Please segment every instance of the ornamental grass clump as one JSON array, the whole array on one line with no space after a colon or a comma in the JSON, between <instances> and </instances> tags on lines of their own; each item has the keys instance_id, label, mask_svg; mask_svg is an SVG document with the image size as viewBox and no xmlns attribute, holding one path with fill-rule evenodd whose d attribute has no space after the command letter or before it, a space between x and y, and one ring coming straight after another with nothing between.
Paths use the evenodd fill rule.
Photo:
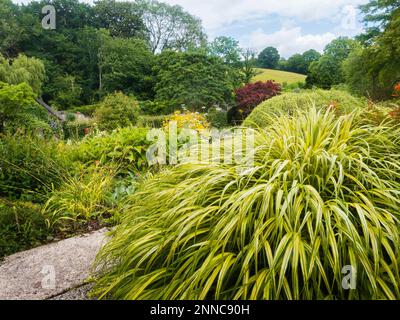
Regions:
<instances>
[{"instance_id":1,"label":"ornamental grass clump","mask_svg":"<svg viewBox=\"0 0 400 320\"><path fill-rule=\"evenodd\" d=\"M100 252L96 266L101 269L93 294L100 298L125 299L400 299L400 233L400 175L399 128L379 126L359 126L354 114L339 116L332 111L323 111L312 108L292 115L283 115L273 121L271 126L257 134L254 167L241 169L240 164L233 165L213 164L187 164L174 167L158 174L143 183L140 190L131 197L121 223L112 233L112 239ZM343 270L347 270L353 268L355 290L346 290Z\"/></svg>"}]
</instances>

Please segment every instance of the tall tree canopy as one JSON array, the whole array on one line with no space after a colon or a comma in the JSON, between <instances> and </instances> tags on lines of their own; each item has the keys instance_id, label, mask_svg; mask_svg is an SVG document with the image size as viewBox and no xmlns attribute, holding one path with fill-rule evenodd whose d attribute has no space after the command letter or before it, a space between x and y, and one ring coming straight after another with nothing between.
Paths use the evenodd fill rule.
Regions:
<instances>
[{"instance_id":1,"label":"tall tree canopy","mask_svg":"<svg viewBox=\"0 0 400 320\"><path fill-rule=\"evenodd\" d=\"M273 47L267 47L259 54L258 59L258 66L262 68L276 69L277 68L280 57L279 53L277 49Z\"/></svg>"},{"instance_id":2,"label":"tall tree canopy","mask_svg":"<svg viewBox=\"0 0 400 320\"><path fill-rule=\"evenodd\" d=\"M184 11L182 7L177 5L172 6L164 3L153 0L138 0L137 2L141 12L144 25L146 27L151 49L153 53L160 52L166 49L176 50L181 51L205 46L207 39L201 24L201 20Z\"/></svg>"},{"instance_id":3,"label":"tall tree canopy","mask_svg":"<svg viewBox=\"0 0 400 320\"><path fill-rule=\"evenodd\" d=\"M349 55L352 51L359 47L359 43L355 40L344 37L339 37L328 44L324 49L324 53L320 59L311 63L309 67L309 72L306 81L308 86L316 86L327 89L331 88L333 86L344 82L344 75L342 67L342 63Z\"/></svg>"},{"instance_id":4,"label":"tall tree canopy","mask_svg":"<svg viewBox=\"0 0 400 320\"><path fill-rule=\"evenodd\" d=\"M17 45L22 36L22 29L18 22L18 6L14 5L10 0L1 0L0 3L0 52L7 57L15 55L18 50Z\"/></svg>"},{"instance_id":5,"label":"tall tree canopy","mask_svg":"<svg viewBox=\"0 0 400 320\"><path fill-rule=\"evenodd\" d=\"M231 37L221 36L214 39L209 45L209 50L210 54L219 57L226 63L233 66L240 66L241 62L241 50L238 43L240 42Z\"/></svg>"},{"instance_id":6,"label":"tall tree canopy","mask_svg":"<svg viewBox=\"0 0 400 320\"><path fill-rule=\"evenodd\" d=\"M101 0L96 2L93 8L93 25L98 28L103 28L108 30L111 36L129 38L136 37L141 38L145 38L146 34L146 27L143 22L141 9L136 2L123 1L123 2L112 0Z\"/></svg>"},{"instance_id":7,"label":"tall tree canopy","mask_svg":"<svg viewBox=\"0 0 400 320\"><path fill-rule=\"evenodd\" d=\"M122 90L126 93L134 93L140 98L151 98L154 92L151 77L152 55L168 49L182 51L197 49L201 47L206 48L207 39L199 19L191 15L178 6L173 6L153 0L122 1L110 0L97 0L92 5L76 0L44 0L32 1L25 5L15 5L9 0L0 0L0 52L3 56L13 58L20 53L40 59L45 64L46 76L41 95L45 100L61 108L69 108L79 103L84 104L93 103L112 90ZM43 30L41 22L43 18L42 9L46 5L53 5L56 10L56 30ZM122 48L126 44L126 53ZM122 63L114 59L123 59Z\"/></svg>"},{"instance_id":8,"label":"tall tree canopy","mask_svg":"<svg viewBox=\"0 0 400 320\"><path fill-rule=\"evenodd\" d=\"M157 75L157 83L155 87L157 100L169 100L176 101L177 105L185 104L188 109L200 110L204 107L208 108L217 104L223 106L230 104L232 101L233 84L229 76L229 67L220 58L212 57L200 52L188 52L182 53L170 51L165 51L157 57L157 61L154 68Z\"/></svg>"},{"instance_id":9,"label":"tall tree canopy","mask_svg":"<svg viewBox=\"0 0 400 320\"><path fill-rule=\"evenodd\" d=\"M382 34L382 33L393 18L396 11L400 9L400 1L396 0L372 0L366 4L359 6L364 16L363 20L366 28L365 32L357 37L357 39L367 45L371 45L376 38L377 37Z\"/></svg>"},{"instance_id":10,"label":"tall tree canopy","mask_svg":"<svg viewBox=\"0 0 400 320\"><path fill-rule=\"evenodd\" d=\"M382 34L376 37L373 44L364 48L360 48L350 54L350 55L343 65L348 86L354 93L368 96L375 99L385 99L390 98L393 93L393 88L396 83L400 82L400 9L393 13L391 20Z\"/></svg>"},{"instance_id":11,"label":"tall tree canopy","mask_svg":"<svg viewBox=\"0 0 400 320\"><path fill-rule=\"evenodd\" d=\"M39 60L35 58L29 58L24 55L20 55L16 58L9 61L0 55L0 81L10 84L19 84L24 83L28 84L37 95L41 93L41 89L44 79L45 75L45 71L43 63Z\"/></svg>"},{"instance_id":12,"label":"tall tree canopy","mask_svg":"<svg viewBox=\"0 0 400 320\"><path fill-rule=\"evenodd\" d=\"M144 40L138 39L133 39L115 38L104 36L100 51L100 58L99 65L101 69L101 91L107 93L111 93L115 91L121 91L127 94L134 94L138 97L145 98L150 98L145 94L151 91L152 81L151 77L153 64L153 56Z\"/></svg>"}]
</instances>

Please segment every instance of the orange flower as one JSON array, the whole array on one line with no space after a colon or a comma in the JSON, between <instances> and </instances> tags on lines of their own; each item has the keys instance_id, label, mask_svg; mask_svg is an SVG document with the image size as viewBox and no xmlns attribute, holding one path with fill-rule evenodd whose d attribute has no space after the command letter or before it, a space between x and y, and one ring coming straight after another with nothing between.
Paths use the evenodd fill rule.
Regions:
<instances>
[{"instance_id":1,"label":"orange flower","mask_svg":"<svg viewBox=\"0 0 400 320\"><path fill-rule=\"evenodd\" d=\"M394 92L393 96L398 97L396 96L400 96L400 82L398 82L394 87Z\"/></svg>"}]
</instances>

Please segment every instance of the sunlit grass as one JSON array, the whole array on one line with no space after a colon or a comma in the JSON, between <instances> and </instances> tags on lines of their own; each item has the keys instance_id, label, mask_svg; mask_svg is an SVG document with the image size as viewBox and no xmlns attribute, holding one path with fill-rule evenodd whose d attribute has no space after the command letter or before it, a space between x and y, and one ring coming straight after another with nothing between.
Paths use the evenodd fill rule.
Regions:
<instances>
[{"instance_id":1,"label":"sunlit grass","mask_svg":"<svg viewBox=\"0 0 400 320\"><path fill-rule=\"evenodd\" d=\"M305 82L306 76L304 75L285 71L268 69L256 68L256 71L260 73L253 77L252 82L274 80L274 81L282 84L285 82L289 84L301 82Z\"/></svg>"}]
</instances>

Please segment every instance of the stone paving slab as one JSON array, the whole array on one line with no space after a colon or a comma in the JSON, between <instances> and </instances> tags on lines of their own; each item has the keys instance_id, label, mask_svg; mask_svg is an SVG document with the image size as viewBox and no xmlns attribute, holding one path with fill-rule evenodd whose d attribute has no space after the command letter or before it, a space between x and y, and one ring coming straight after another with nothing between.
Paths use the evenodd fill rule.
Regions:
<instances>
[{"instance_id":1,"label":"stone paving slab","mask_svg":"<svg viewBox=\"0 0 400 320\"><path fill-rule=\"evenodd\" d=\"M107 229L102 229L88 234L67 239L8 256L0 265L0 300L38 300L47 299L65 293L69 290L74 290L83 285L85 280L90 274L91 267L96 255L101 247L106 241L106 236Z\"/></svg>"},{"instance_id":2,"label":"stone paving slab","mask_svg":"<svg viewBox=\"0 0 400 320\"><path fill-rule=\"evenodd\" d=\"M90 283L68 291L59 295L49 298L49 300L91 300L88 295L89 291L92 289L93 285L94 284Z\"/></svg>"}]
</instances>

